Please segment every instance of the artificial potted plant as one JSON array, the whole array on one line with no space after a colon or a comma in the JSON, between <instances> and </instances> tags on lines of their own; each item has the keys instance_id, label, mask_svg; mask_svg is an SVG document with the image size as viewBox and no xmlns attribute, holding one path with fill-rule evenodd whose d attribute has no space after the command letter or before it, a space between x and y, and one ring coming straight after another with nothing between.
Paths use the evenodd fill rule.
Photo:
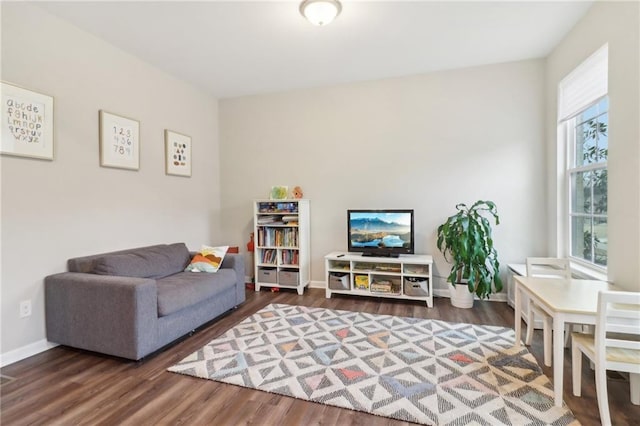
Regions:
<instances>
[{"instance_id":1,"label":"artificial potted plant","mask_svg":"<svg viewBox=\"0 0 640 426\"><path fill-rule=\"evenodd\" d=\"M446 222L438 227L437 247L452 265L451 271L447 279L453 286L451 297L452 304L457 307L471 308L473 304L473 294L477 295L480 299L489 298L490 294L502 290L502 283L499 277L499 264L496 250L493 244L491 224L489 220L493 216L496 226L500 222L495 204L490 201L478 200L470 208L463 204L456 205L457 213L449 217Z\"/></svg>"}]
</instances>

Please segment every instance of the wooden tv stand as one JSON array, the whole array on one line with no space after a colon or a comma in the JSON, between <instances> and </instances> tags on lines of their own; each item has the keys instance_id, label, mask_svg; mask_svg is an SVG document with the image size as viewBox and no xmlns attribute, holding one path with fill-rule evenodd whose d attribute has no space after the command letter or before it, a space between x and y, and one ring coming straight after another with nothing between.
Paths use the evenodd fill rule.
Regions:
<instances>
[{"instance_id":1,"label":"wooden tv stand","mask_svg":"<svg viewBox=\"0 0 640 426\"><path fill-rule=\"evenodd\" d=\"M425 301L428 307L433 307L432 266L433 260L431 255L401 255L397 258L379 257L366 257L359 253L333 252L325 256L325 272L326 298L331 298L332 294L346 294L363 296L392 298Z\"/></svg>"}]
</instances>

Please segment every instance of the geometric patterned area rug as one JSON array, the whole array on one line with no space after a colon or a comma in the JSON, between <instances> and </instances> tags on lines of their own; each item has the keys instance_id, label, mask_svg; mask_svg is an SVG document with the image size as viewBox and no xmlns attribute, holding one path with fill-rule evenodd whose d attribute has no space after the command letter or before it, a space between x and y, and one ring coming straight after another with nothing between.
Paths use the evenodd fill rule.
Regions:
<instances>
[{"instance_id":1,"label":"geometric patterned area rug","mask_svg":"<svg viewBox=\"0 0 640 426\"><path fill-rule=\"evenodd\" d=\"M567 407L554 407L552 385L526 347L514 348L514 331L510 328L487 326L279 304L270 304L169 369L174 372L406 421L430 425L514 425L537 424L572 425L579 424Z\"/></svg>"}]
</instances>

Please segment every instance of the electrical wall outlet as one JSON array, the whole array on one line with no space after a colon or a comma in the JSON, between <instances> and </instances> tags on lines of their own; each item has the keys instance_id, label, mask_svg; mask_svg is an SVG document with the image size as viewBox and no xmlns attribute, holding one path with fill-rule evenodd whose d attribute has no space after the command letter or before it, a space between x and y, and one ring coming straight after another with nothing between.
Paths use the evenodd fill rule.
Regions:
<instances>
[{"instance_id":1,"label":"electrical wall outlet","mask_svg":"<svg viewBox=\"0 0 640 426\"><path fill-rule=\"evenodd\" d=\"M32 307L31 300L24 300L26 301L21 301L19 307L19 314L20 318L25 318L31 316L32 312Z\"/></svg>"}]
</instances>

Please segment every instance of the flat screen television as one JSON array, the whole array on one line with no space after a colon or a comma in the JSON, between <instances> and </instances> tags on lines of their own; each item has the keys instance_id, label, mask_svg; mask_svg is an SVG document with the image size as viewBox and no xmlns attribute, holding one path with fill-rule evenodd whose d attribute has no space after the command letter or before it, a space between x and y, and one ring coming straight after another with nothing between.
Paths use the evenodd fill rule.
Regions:
<instances>
[{"instance_id":1,"label":"flat screen television","mask_svg":"<svg viewBox=\"0 0 640 426\"><path fill-rule=\"evenodd\" d=\"M359 210L351 209L347 211L348 252L360 252L365 256L396 257L401 254L414 254L414 210L389 209L381 210Z\"/></svg>"}]
</instances>

